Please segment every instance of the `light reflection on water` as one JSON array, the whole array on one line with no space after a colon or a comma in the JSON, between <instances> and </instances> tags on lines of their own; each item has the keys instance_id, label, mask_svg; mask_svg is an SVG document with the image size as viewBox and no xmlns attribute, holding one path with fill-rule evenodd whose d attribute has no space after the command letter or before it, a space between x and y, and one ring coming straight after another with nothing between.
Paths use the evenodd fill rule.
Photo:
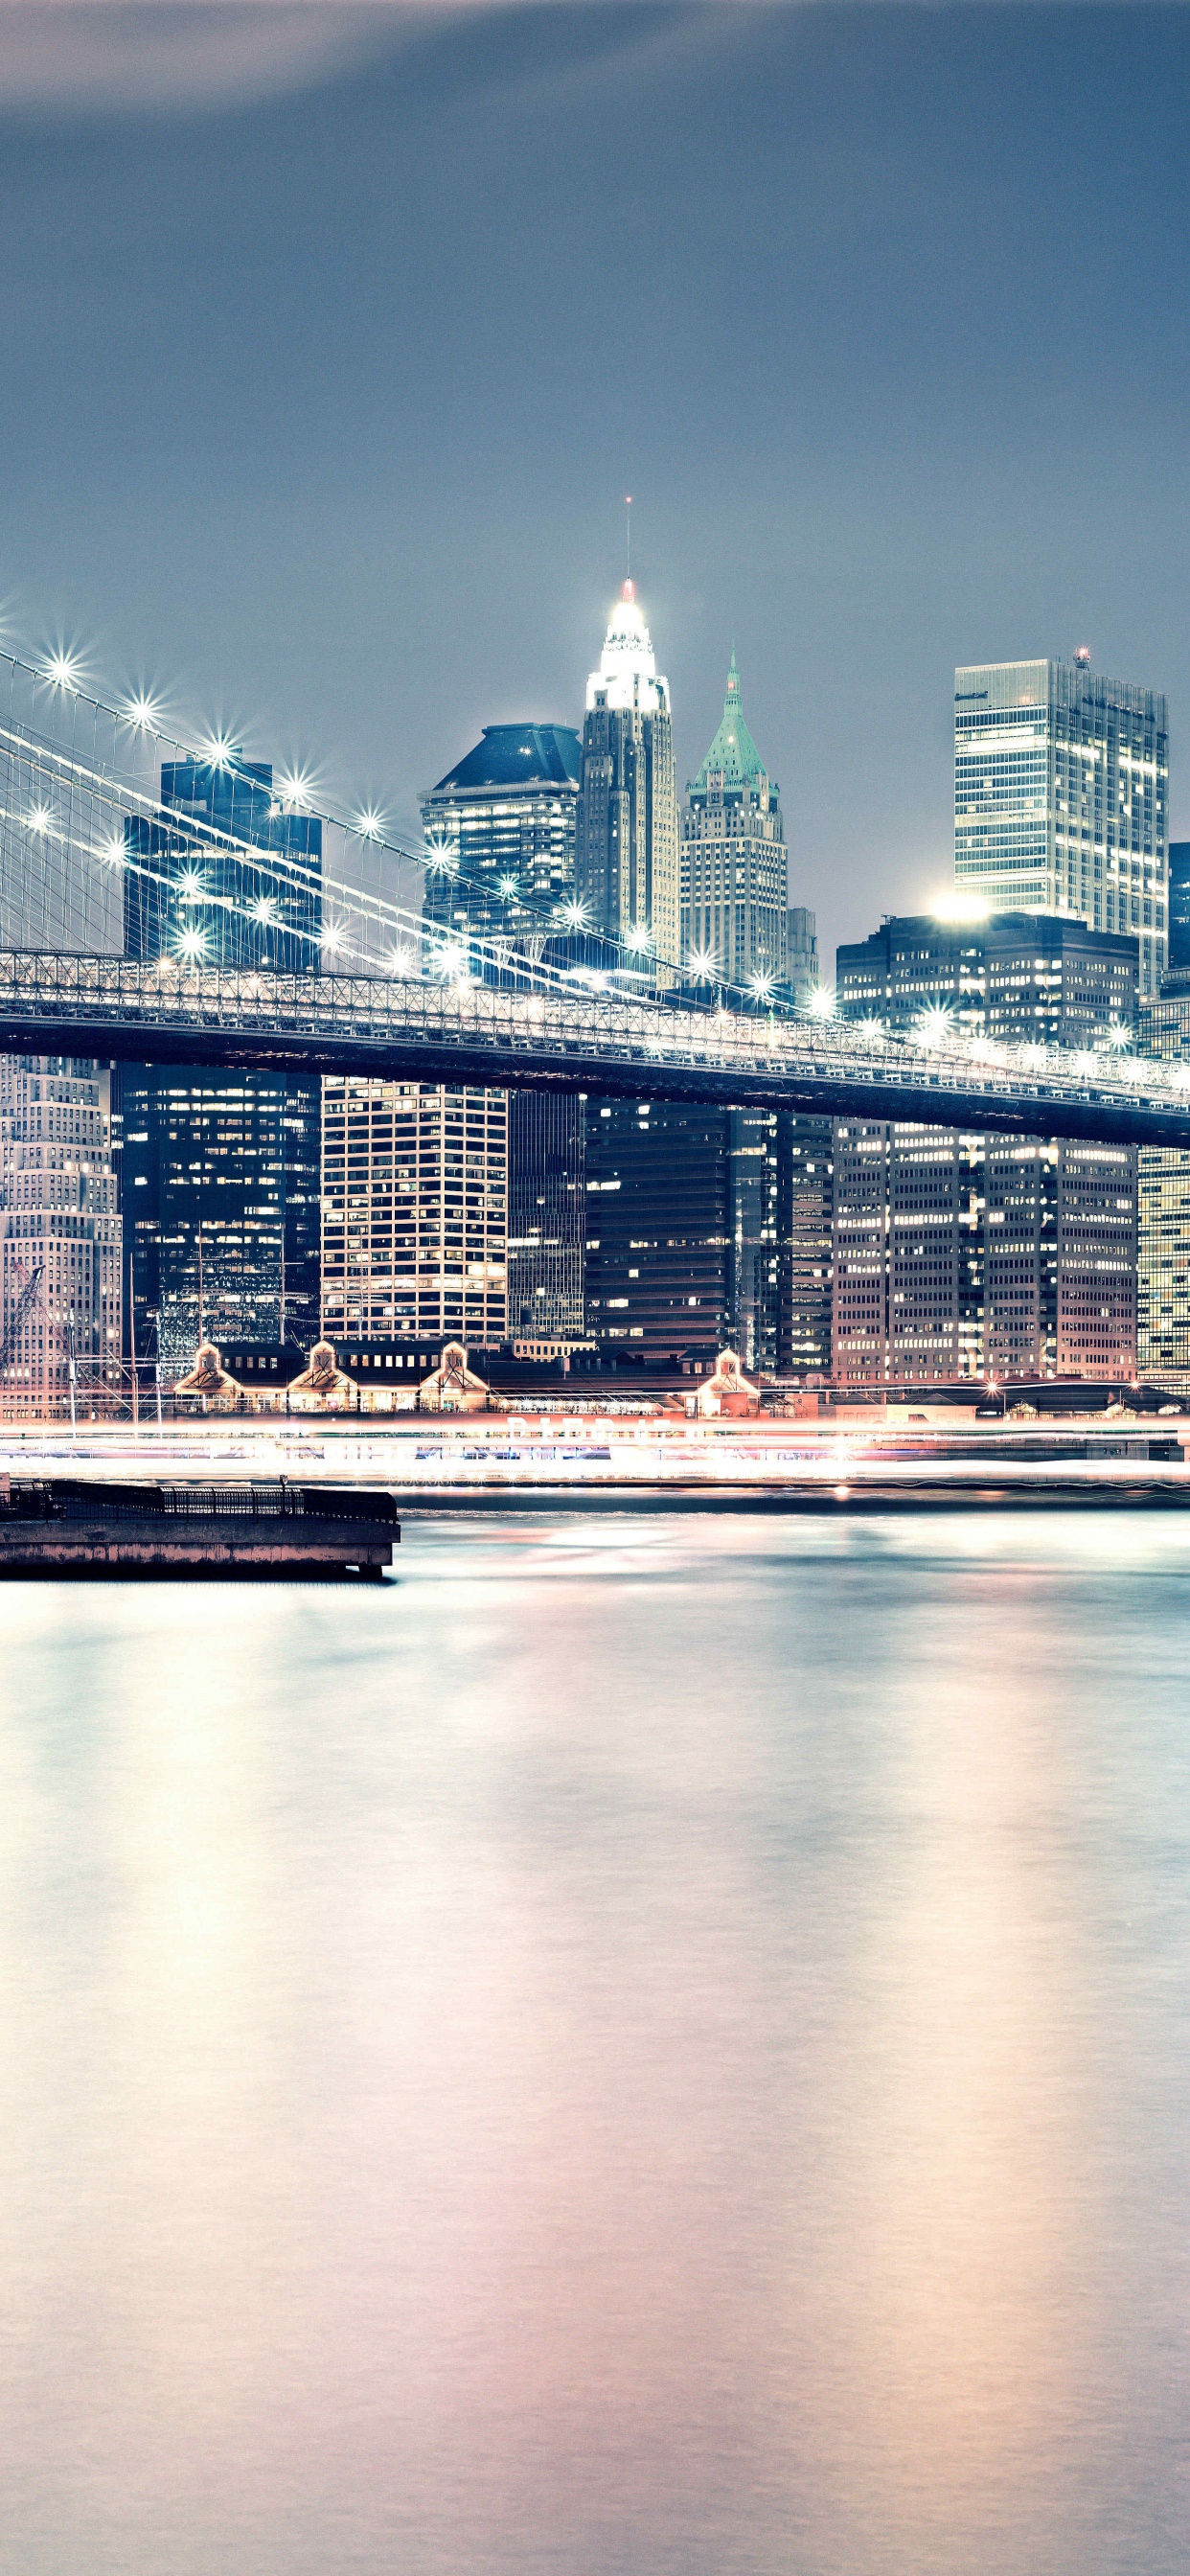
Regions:
<instances>
[{"instance_id":1,"label":"light reflection on water","mask_svg":"<svg viewBox=\"0 0 1190 2576\"><path fill-rule=\"evenodd\" d=\"M1190 1526L1178 1515L954 1515L822 1522L614 1515L412 1523L386 1592L6 1589L0 1762L0 2558L26 2576L338 2576L339 2570L594 2576L903 2576L1154 2576L1186 2566L1190 1940Z\"/></svg>"}]
</instances>

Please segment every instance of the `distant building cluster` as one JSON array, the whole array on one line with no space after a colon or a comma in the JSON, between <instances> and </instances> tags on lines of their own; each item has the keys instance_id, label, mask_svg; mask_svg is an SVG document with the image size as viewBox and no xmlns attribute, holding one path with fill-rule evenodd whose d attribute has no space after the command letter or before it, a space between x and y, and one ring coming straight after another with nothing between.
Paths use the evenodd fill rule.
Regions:
<instances>
[{"instance_id":1,"label":"distant building cluster","mask_svg":"<svg viewBox=\"0 0 1190 2576\"><path fill-rule=\"evenodd\" d=\"M109 1399L131 1380L192 1388L198 1350L231 1351L238 1385L298 1384L295 1355L321 1352L312 1388L350 1352L353 1384L403 1384L454 1348L621 1381L661 1370L704 1379L725 1347L761 1379L859 1390L1056 1379L1151 1382L1190 1397L1190 1155L795 1114L333 1077L0 1061L0 1402L35 1412ZM793 902L781 796L748 727L733 648L720 724L680 798L670 696L633 583L624 582L578 722L493 723L423 797L426 949L485 942L558 958L636 957L644 987L746 988L755 1002L819 1008L876 1031L1190 1056L1190 843L1168 843L1168 709L1159 693L1092 673L1088 656L960 667L954 681L954 896L939 915L888 915L823 971L813 910ZM175 760L162 770L159 815L128 822L139 865L126 873L125 952L141 961L183 951L196 902L198 832L225 836L228 901L218 910L220 964L294 971L308 965L321 937L321 825L277 801L268 765ZM294 857L291 898L277 902L275 864L256 881L252 851Z\"/></svg>"}]
</instances>

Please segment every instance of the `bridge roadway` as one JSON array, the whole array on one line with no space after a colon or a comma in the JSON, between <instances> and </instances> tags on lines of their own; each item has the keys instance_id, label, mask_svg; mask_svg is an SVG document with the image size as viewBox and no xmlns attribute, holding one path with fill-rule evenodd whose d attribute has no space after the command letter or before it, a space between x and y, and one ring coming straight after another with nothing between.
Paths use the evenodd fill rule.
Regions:
<instances>
[{"instance_id":1,"label":"bridge roadway","mask_svg":"<svg viewBox=\"0 0 1190 2576\"><path fill-rule=\"evenodd\" d=\"M132 1060L366 1075L452 1085L486 1085L767 1108L869 1120L915 1121L946 1129L1190 1148L1190 1065L1113 1055L1002 1047L956 1039L937 1046L871 1038L846 1023L684 1007L573 991L518 992L397 975L277 975L158 965L70 953L0 951L0 1049Z\"/></svg>"}]
</instances>

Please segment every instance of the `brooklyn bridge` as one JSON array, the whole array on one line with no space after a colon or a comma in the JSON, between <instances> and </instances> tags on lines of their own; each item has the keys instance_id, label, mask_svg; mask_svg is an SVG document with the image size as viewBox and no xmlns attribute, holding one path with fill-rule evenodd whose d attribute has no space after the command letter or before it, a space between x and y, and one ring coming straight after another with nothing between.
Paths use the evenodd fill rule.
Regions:
<instances>
[{"instance_id":1,"label":"brooklyn bridge","mask_svg":"<svg viewBox=\"0 0 1190 2576\"><path fill-rule=\"evenodd\" d=\"M1072 1051L1044 1045L1008 1046L965 1033L940 1012L908 1035L802 1008L760 982L748 990L684 975L681 963L595 933L577 903L547 913L526 890L508 901L503 929L474 937L451 851L401 841L371 812L341 818L319 809L302 779L276 779L225 741L179 746L146 700L113 707L87 693L65 656L38 666L0 656L0 1049L119 1059L367 1074L436 1084L547 1088L594 1095L698 1101L1020 1135L1190 1147L1190 1065L1136 1056L1123 1040ZM184 793L188 779L215 768L228 779L225 818L215 823ZM420 904L419 872L449 900Z\"/></svg>"}]
</instances>

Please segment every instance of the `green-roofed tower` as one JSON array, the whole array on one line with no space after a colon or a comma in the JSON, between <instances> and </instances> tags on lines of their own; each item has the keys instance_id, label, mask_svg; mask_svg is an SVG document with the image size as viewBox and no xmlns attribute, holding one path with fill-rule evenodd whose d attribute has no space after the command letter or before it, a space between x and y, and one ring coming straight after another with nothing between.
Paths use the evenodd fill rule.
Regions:
<instances>
[{"instance_id":1,"label":"green-roofed tower","mask_svg":"<svg viewBox=\"0 0 1190 2576\"><path fill-rule=\"evenodd\" d=\"M730 658L723 716L697 777L690 785L690 794L706 789L709 772L721 772L727 788L739 788L763 776L763 764L743 715L740 696L740 682L734 646ZM773 784L772 795L779 793Z\"/></svg>"},{"instance_id":2,"label":"green-roofed tower","mask_svg":"<svg viewBox=\"0 0 1190 2576\"><path fill-rule=\"evenodd\" d=\"M683 818L682 873L683 950L687 971L710 982L781 984L786 978L788 889L788 867L777 784L769 778L743 714L740 677L733 647L729 665L723 715L697 776L689 784Z\"/></svg>"}]
</instances>

